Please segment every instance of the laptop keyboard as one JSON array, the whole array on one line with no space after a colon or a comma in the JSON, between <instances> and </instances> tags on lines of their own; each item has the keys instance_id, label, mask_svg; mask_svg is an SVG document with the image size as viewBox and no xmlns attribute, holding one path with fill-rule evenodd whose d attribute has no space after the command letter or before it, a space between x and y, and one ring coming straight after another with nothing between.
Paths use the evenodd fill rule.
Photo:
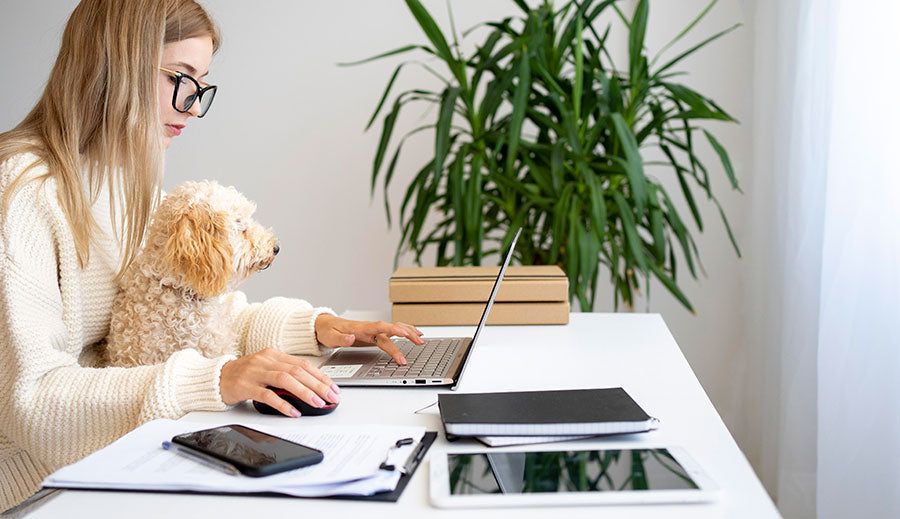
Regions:
<instances>
[{"instance_id":1,"label":"laptop keyboard","mask_svg":"<svg viewBox=\"0 0 900 519\"><path fill-rule=\"evenodd\" d=\"M395 343L407 360L409 365L399 366L387 353L382 352L373 366L362 376L366 377L391 378L406 378L443 376L452 362L464 340L460 338L449 338L447 339L426 339L425 345L419 346L407 340L399 340Z\"/></svg>"}]
</instances>

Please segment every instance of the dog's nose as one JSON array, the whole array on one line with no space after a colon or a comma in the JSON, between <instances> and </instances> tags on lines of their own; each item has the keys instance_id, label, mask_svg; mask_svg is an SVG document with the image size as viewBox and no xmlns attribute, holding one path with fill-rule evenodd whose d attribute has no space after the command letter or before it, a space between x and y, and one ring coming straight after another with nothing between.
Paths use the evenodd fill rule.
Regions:
<instances>
[{"instance_id":1,"label":"dog's nose","mask_svg":"<svg viewBox=\"0 0 900 519\"><path fill-rule=\"evenodd\" d=\"M275 245L273 249L273 254L276 255L279 253L280 249L279 245Z\"/></svg>"}]
</instances>

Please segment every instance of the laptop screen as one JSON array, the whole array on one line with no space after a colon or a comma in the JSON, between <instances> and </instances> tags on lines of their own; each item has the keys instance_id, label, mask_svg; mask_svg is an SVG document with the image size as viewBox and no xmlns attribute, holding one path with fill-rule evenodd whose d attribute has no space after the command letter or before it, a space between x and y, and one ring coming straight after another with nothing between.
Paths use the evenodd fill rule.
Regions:
<instances>
[{"instance_id":1,"label":"laptop screen","mask_svg":"<svg viewBox=\"0 0 900 519\"><path fill-rule=\"evenodd\" d=\"M493 287L489 298L480 321L476 329L472 342L474 344L477 340L480 333L486 322L489 313L501 283L506 269L511 259L512 255L514 249L522 229L520 227L516 232L511 243Z\"/></svg>"}]
</instances>

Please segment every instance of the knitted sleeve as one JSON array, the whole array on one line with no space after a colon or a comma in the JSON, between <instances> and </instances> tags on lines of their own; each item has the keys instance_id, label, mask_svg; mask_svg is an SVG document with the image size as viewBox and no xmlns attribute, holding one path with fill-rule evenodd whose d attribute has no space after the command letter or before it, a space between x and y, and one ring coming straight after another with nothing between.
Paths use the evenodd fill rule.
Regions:
<instances>
[{"instance_id":1,"label":"knitted sleeve","mask_svg":"<svg viewBox=\"0 0 900 519\"><path fill-rule=\"evenodd\" d=\"M242 354L251 354L268 347L276 348L287 353L296 354L321 355L315 332L315 320L322 313L334 314L333 309L322 307L314 307L304 300L281 297L271 298L261 303L248 303L246 295L238 291L224 295L226 303L230 306L235 330L239 339L239 348Z\"/></svg>"},{"instance_id":2,"label":"knitted sleeve","mask_svg":"<svg viewBox=\"0 0 900 519\"><path fill-rule=\"evenodd\" d=\"M91 368L79 366L78 357L83 347L81 329L81 285L77 275L80 271L66 223L52 193L32 182L17 193L0 230L0 436L12 442L50 470L75 461L113 441L142 422L159 417L177 418L189 411L225 409L218 388L221 365L235 357L206 359L191 349L176 353L165 364L133 368Z\"/></svg>"}]
</instances>

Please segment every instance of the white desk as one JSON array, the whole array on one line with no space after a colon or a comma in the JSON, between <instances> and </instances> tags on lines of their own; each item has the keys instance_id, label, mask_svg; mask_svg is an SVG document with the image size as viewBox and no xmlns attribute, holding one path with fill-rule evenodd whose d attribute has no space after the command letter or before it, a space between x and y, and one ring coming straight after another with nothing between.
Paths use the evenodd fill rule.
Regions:
<instances>
[{"instance_id":1,"label":"white desk","mask_svg":"<svg viewBox=\"0 0 900 519\"><path fill-rule=\"evenodd\" d=\"M661 420L659 431L627 437L637 445L651 441L682 445L724 490L715 504L599 507L565 507L566 518L589 517L657 518L662 517L708 518L754 518L779 517L778 512L701 387L661 317L655 314L573 314L569 326L486 326L473 352L459 391L471 392L623 386L648 413ZM548 517L549 509L494 509L486 512L433 509L428 501L428 466L423 462L397 504L310 499L109 492L64 491L51 498L28 517L130 517L207 517L244 519L258 517L363 517L372 514L401 518L480 516L528 518ZM424 424L430 430L442 431L437 405L418 415L412 412L436 401L438 390L427 388L345 388L339 408L330 416L297 418L298 428L308 422L349 424L388 423ZM258 415L246 404L225 413L192 413L183 418L204 424L285 422L286 418ZM430 336L466 336L473 330L467 327L431 327L422 329ZM441 434L429 452L481 445L476 443L446 442Z\"/></svg>"}]
</instances>

